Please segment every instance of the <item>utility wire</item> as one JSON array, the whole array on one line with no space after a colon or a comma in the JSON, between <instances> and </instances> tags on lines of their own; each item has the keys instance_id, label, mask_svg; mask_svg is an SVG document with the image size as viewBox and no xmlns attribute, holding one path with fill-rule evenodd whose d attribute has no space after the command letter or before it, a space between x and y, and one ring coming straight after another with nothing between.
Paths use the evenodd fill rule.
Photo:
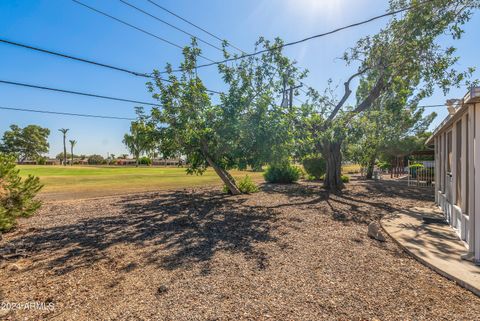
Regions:
<instances>
[{"instance_id":1,"label":"utility wire","mask_svg":"<svg viewBox=\"0 0 480 321\"><path fill-rule=\"evenodd\" d=\"M122 120L126 120L133 121L136 119L134 118L121 117L113 116L102 115L86 114L74 113L60 112L44 110L33 109L19 108L0 106L0 110L18 111L25 112L29 112L45 114L63 115L70 116L79 117L96 118L105 119ZM428 105L426 106L417 106L420 107L440 107L445 105ZM297 99L299 102L303 103L303 102Z\"/></svg>"},{"instance_id":2,"label":"utility wire","mask_svg":"<svg viewBox=\"0 0 480 321\"><path fill-rule=\"evenodd\" d=\"M166 39L159 36L139 27L133 25L121 19L115 17L107 13L90 6L83 3L77 0L71 0L74 2L89 9L99 14L109 18L127 26L148 35L157 39L173 46L182 50L183 50L183 47ZM215 61L209 58L202 55L198 56L213 63Z\"/></svg>"},{"instance_id":3,"label":"utility wire","mask_svg":"<svg viewBox=\"0 0 480 321\"><path fill-rule=\"evenodd\" d=\"M174 16L192 26L204 32L214 38L222 42L226 41L227 44L231 47L237 50L243 54L246 54L246 52L240 48L232 44L226 39L222 39L222 38L203 28L194 23L186 18L183 17L160 5L154 1L152 0L146 0L149 2L164 11ZM314 88L303 81L300 81L300 84L310 88ZM306 95L307 93L304 89L301 89Z\"/></svg>"},{"instance_id":4,"label":"utility wire","mask_svg":"<svg viewBox=\"0 0 480 321\"><path fill-rule=\"evenodd\" d=\"M132 118L122 117L111 116L101 115L85 114L73 113L59 112L33 109L17 108L10 107L0 106L0 109L4 110L19 111L26 112L30 112L46 114L64 115L71 116L84 117L97 118L108 119L123 120L127 120L132 121L136 119Z\"/></svg>"},{"instance_id":5,"label":"utility wire","mask_svg":"<svg viewBox=\"0 0 480 321\"><path fill-rule=\"evenodd\" d=\"M216 35L197 25L185 18L177 14L166 8L151 0L146 0L155 6L168 13L176 17L190 25L200 30L214 38L222 42L226 41L227 40L223 39ZM239 48L227 41L227 44L231 47L243 53L246 53L241 49Z\"/></svg>"},{"instance_id":6,"label":"utility wire","mask_svg":"<svg viewBox=\"0 0 480 321\"><path fill-rule=\"evenodd\" d=\"M334 29L330 31L315 35L295 41L286 43L276 46L251 53L245 54L235 57L225 59L220 61L216 61L196 66L196 68L202 68L212 66L250 57L275 50L276 50L295 45L314 39L324 37L348 29L369 23L373 21L407 11L416 8L425 4L433 0L426 0L418 4L396 10L388 12L384 14L375 16L366 20L365 20L345 26ZM174 72L180 72L185 71L181 68L171 71ZM76 1L78 0L71 0Z\"/></svg>"},{"instance_id":7,"label":"utility wire","mask_svg":"<svg viewBox=\"0 0 480 321\"><path fill-rule=\"evenodd\" d=\"M0 42L14 46L20 47L26 49L48 54L56 56L63 58L68 59L97 66L97 67L101 67L123 72L136 76L147 78L156 78L150 74L134 71L124 68L115 66L86 59L73 56L67 54L61 53L54 51L40 48L20 43L0 38ZM220 94L220 91L210 90L208 89L205 91L216 94ZM168 79L160 78L162 81L169 82L173 82Z\"/></svg>"},{"instance_id":8,"label":"utility wire","mask_svg":"<svg viewBox=\"0 0 480 321\"><path fill-rule=\"evenodd\" d=\"M180 28L156 16L151 14L148 12L124 0L119 0L119 1L128 6L146 15L171 27L172 28L200 41L210 46L211 47L223 52L223 49L211 43Z\"/></svg>"},{"instance_id":9,"label":"utility wire","mask_svg":"<svg viewBox=\"0 0 480 321\"><path fill-rule=\"evenodd\" d=\"M72 94L86 96L91 97L112 100L126 102L146 105L155 106L161 106L158 104L151 103L140 101L127 99L114 97L95 94L76 91L67 90L55 88L41 86L23 83L15 82L10 81L0 80L0 83L11 85L21 86L26 87L38 89L51 91Z\"/></svg>"},{"instance_id":10,"label":"utility wire","mask_svg":"<svg viewBox=\"0 0 480 321\"><path fill-rule=\"evenodd\" d=\"M127 69L106 64L82 58L75 57L70 55L57 52L28 45L12 41L6 39L0 38L0 42L11 45L15 46L48 54L53 55L60 57L94 65L119 71L128 73L136 76L147 77L147 78L152 76L145 73L133 71Z\"/></svg>"}]
</instances>

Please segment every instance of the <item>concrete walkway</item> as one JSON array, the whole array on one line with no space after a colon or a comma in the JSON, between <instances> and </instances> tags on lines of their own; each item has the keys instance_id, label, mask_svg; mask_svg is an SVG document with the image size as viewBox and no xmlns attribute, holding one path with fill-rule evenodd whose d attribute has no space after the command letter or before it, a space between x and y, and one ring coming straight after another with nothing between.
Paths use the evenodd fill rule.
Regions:
<instances>
[{"instance_id":1,"label":"concrete walkway","mask_svg":"<svg viewBox=\"0 0 480 321\"><path fill-rule=\"evenodd\" d=\"M412 208L401 212L394 213L383 218L381 222L383 229L408 252L421 262L434 270L440 274L454 281L479 296L480 296L480 266L477 266L470 261L462 260L460 256L467 253L465 245L460 240L454 230L448 225L435 222L426 223L423 219L423 217L438 219L444 218L442 214L439 210L431 208Z\"/></svg>"}]
</instances>

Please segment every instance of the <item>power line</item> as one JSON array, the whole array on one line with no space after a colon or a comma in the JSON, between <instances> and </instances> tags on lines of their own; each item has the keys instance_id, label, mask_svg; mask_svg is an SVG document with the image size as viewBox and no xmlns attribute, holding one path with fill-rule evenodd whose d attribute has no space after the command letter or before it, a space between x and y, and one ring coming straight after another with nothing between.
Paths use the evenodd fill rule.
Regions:
<instances>
[{"instance_id":1,"label":"power line","mask_svg":"<svg viewBox=\"0 0 480 321\"><path fill-rule=\"evenodd\" d=\"M219 36L218 36L195 24L187 19L177 14L166 8L151 0L146 0L155 6L168 13L180 19L190 25L200 30L214 38L222 42L227 40L220 38ZM227 44L231 47L243 53L245 53L243 50L235 46L229 42L227 41Z\"/></svg>"},{"instance_id":2,"label":"power line","mask_svg":"<svg viewBox=\"0 0 480 321\"><path fill-rule=\"evenodd\" d=\"M334 29L330 31L315 35L295 41L286 43L280 45L250 53L241 55L237 57L228 58L220 61L216 61L196 66L196 68L202 68L212 66L250 57L275 50L276 50L295 45L314 39L324 37L348 29L372 22L373 21L407 11L423 5L433 0L425 0L424 2L404 8L388 12L384 14L380 15L355 23L345 26ZM184 71L183 67L172 71L173 72L180 72ZM167 73L166 71L161 73ZM78 0L71 0L76 1Z\"/></svg>"},{"instance_id":3,"label":"power line","mask_svg":"<svg viewBox=\"0 0 480 321\"><path fill-rule=\"evenodd\" d=\"M146 0L157 7L174 16L181 20L198 29L204 32L218 40L222 42L226 41L229 46L239 51L243 54L245 54L245 51L236 46L235 46L225 39L223 39L209 31L201 27L187 19L181 16L162 6L151 0ZM312 87L301 81L299 83L308 87ZM306 94L308 93L307 92L301 88L300 89ZM118 0L123 2L125 2L122 0ZM145 13L149 15L151 14Z\"/></svg>"},{"instance_id":4,"label":"power line","mask_svg":"<svg viewBox=\"0 0 480 321\"><path fill-rule=\"evenodd\" d=\"M38 89L51 91L65 93L85 96L104 99L119 101L140 104L154 106L159 106L159 104L150 103L141 101L127 99L101 95L95 94L76 91L67 90L55 88L35 85L10 81L0 80L0 83L4 83L4 84L20 86Z\"/></svg>"},{"instance_id":5,"label":"power line","mask_svg":"<svg viewBox=\"0 0 480 321\"><path fill-rule=\"evenodd\" d=\"M193 38L195 38L211 47L223 52L223 49L211 43L180 28L156 16L151 14L144 10L124 0L119 0L119 1L132 8L146 15L169 26L174 29L183 33Z\"/></svg>"},{"instance_id":6,"label":"power line","mask_svg":"<svg viewBox=\"0 0 480 321\"><path fill-rule=\"evenodd\" d=\"M111 116L101 115L85 114L73 113L59 112L33 109L17 108L0 106L0 109L5 110L17 111L30 112L46 114L66 115L69 116L87 117L94 118L110 119L121 120L127 120L132 121L136 119L132 118L121 117Z\"/></svg>"},{"instance_id":7,"label":"power line","mask_svg":"<svg viewBox=\"0 0 480 321\"><path fill-rule=\"evenodd\" d=\"M96 66L123 72L136 76L155 79L155 77L150 74L134 71L121 67L119 67L82 58L77 57L70 55L46 49L36 47L0 38L0 42L14 46L20 47L26 49L57 56L62 58L69 59L80 62L90 64ZM214 90L206 89L206 91L212 93L216 94L220 94L220 92ZM162 81L169 82L173 82L168 79L160 78Z\"/></svg>"},{"instance_id":8,"label":"power line","mask_svg":"<svg viewBox=\"0 0 480 321\"><path fill-rule=\"evenodd\" d=\"M420 105L416 107L427 108L431 108L440 107L444 107L447 105L443 104L440 104L436 105Z\"/></svg>"},{"instance_id":9,"label":"power line","mask_svg":"<svg viewBox=\"0 0 480 321\"><path fill-rule=\"evenodd\" d=\"M99 14L109 18L127 26L148 35L157 39L173 46L182 50L183 50L183 47L164 38L159 36L139 27L133 25L121 19L115 17L107 13L92 7L81 2L77 0L71 0L74 2L89 9ZM198 56L213 63L215 61L211 59L202 55Z\"/></svg>"},{"instance_id":10,"label":"power line","mask_svg":"<svg viewBox=\"0 0 480 321\"><path fill-rule=\"evenodd\" d=\"M106 64L82 58L75 57L70 55L57 52L28 45L0 38L0 42L11 45L15 46L48 54L53 55L64 58L73 60L98 66L115 70L128 73L136 76L145 77L152 77L146 73L133 71L127 69Z\"/></svg>"},{"instance_id":11,"label":"power line","mask_svg":"<svg viewBox=\"0 0 480 321\"><path fill-rule=\"evenodd\" d=\"M247 53L246 52L240 48L230 43L228 40L224 39L201 27L191 21L168 9L160 5L152 0L146 0L149 2L164 11L174 16L192 26L204 32L214 38L222 42L226 41L229 46L239 51L243 54ZM307 87L314 88L303 81L300 81L300 84L304 85ZM304 89L301 89L306 95L307 93Z\"/></svg>"}]
</instances>

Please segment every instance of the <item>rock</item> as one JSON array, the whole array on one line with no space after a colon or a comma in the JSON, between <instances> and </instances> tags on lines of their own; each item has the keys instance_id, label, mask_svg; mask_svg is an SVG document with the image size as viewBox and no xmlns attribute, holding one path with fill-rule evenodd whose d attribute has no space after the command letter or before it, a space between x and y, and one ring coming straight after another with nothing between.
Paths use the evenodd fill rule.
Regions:
<instances>
[{"instance_id":1,"label":"rock","mask_svg":"<svg viewBox=\"0 0 480 321\"><path fill-rule=\"evenodd\" d=\"M368 236L377 240L381 242L385 242L387 240L386 239L379 223L374 221L375 222L371 222L368 227Z\"/></svg>"},{"instance_id":2,"label":"rock","mask_svg":"<svg viewBox=\"0 0 480 321\"><path fill-rule=\"evenodd\" d=\"M157 290L157 294L160 295L161 295L167 292L168 291L168 287L164 285L161 285Z\"/></svg>"},{"instance_id":3,"label":"rock","mask_svg":"<svg viewBox=\"0 0 480 321\"><path fill-rule=\"evenodd\" d=\"M14 272L23 271L27 269L31 266L33 262L31 260L25 259L21 259L16 262L8 265L7 264L7 269L12 272Z\"/></svg>"}]
</instances>

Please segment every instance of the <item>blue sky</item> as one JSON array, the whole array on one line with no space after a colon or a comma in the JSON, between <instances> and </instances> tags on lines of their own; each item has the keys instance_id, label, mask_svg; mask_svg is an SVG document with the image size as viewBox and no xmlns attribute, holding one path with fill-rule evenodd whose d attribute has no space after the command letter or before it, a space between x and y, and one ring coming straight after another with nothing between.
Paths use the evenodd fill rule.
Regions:
<instances>
[{"instance_id":1,"label":"blue sky","mask_svg":"<svg viewBox=\"0 0 480 321\"><path fill-rule=\"evenodd\" d=\"M0 4L0 37L15 41L138 71L150 72L153 68L162 68L168 61L177 66L181 59L181 50L95 13L69 0L2 0ZM253 50L253 44L260 35L269 38L279 36L287 41L292 41L384 13L388 6L388 0L245 0L232 1L210 0L200 1L174 0L155 0L164 6L249 52ZM145 87L145 79L6 45L0 43L0 79L147 101L152 101ZM126 152L121 140L129 125L128 121L58 116L0 110L0 134L13 123L23 126L34 124L50 128L50 156L62 151L62 140L58 128L70 128L69 138L78 140L76 154L121 154ZM329 78L336 84L341 84L353 72L353 67L346 67L339 57L362 36L375 33L388 22L386 18L372 23L286 49L286 54L311 71L306 83L320 89L324 88ZM0 84L0 106L71 112L134 117L134 104L117 102L23 88ZM181 45L189 44L189 37L142 14L116 0L80 0ZM457 68L478 67L480 12L476 12L472 20L465 26L466 32L463 38L455 43L461 58ZM216 40L153 6L145 0L126 0L133 4L211 42ZM222 84L214 67L202 69L201 75L208 88L222 90ZM459 98L465 94L466 88L452 90L447 98L440 91L422 102L426 104L441 104L448 98ZM215 60L222 58L220 52L203 45L205 56ZM446 115L446 108L435 108L439 115L433 125L438 124ZM451 44L451 40L442 39L443 44ZM480 71L476 71L475 78L480 78Z\"/></svg>"}]
</instances>

